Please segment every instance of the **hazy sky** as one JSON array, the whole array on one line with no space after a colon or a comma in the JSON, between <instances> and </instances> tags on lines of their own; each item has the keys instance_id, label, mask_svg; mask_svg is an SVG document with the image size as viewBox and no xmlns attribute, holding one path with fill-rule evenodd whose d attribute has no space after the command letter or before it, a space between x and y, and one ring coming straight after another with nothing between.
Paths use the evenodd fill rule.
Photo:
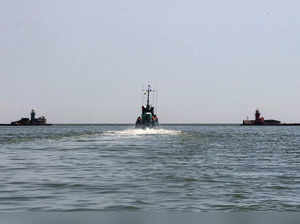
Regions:
<instances>
[{"instance_id":1,"label":"hazy sky","mask_svg":"<svg viewBox=\"0 0 300 224\"><path fill-rule=\"evenodd\" d=\"M290 122L300 122L300 0L254 0L250 1L232 0L211 0L207 1L195 0L167 0L161 1L123 0L53 0L49 1L35 0L7 0L0 3L0 123L10 122L28 114L31 108L36 108L38 115L45 114L50 122L58 123L79 122L105 123L110 122L135 122L140 108L142 86L150 80L159 92L159 117L161 123L174 122L197 122L201 123L224 122L241 122L247 115L251 116L256 108L260 108L265 118L272 118Z\"/></svg>"}]
</instances>

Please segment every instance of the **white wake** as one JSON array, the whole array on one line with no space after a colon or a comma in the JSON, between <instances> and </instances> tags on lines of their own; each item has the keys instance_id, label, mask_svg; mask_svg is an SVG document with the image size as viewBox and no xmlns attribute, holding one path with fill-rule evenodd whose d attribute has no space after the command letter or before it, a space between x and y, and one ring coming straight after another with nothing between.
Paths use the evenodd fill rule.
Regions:
<instances>
[{"instance_id":1,"label":"white wake","mask_svg":"<svg viewBox=\"0 0 300 224\"><path fill-rule=\"evenodd\" d=\"M129 129L117 131L110 131L105 134L112 135L128 137L135 136L154 135L177 135L181 133L181 131L164 129L150 129L146 128L148 129Z\"/></svg>"}]
</instances>

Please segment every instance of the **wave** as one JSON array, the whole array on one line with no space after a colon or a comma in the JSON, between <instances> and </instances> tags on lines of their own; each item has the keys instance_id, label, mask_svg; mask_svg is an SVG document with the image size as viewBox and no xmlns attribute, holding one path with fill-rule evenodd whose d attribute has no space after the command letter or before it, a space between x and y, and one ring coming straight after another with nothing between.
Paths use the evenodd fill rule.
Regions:
<instances>
[{"instance_id":1,"label":"wave","mask_svg":"<svg viewBox=\"0 0 300 224\"><path fill-rule=\"evenodd\" d=\"M39 144L41 142L49 144L59 142L75 142L79 143L92 142L97 142L102 140L106 141L107 139L116 140L122 138L136 138L145 136L172 135L177 135L181 133L181 131L165 129L141 129L129 128L131 129L119 130L98 130L100 129L93 130L68 130L58 129L47 132L39 132L17 133L0 136L0 145L2 144L4 145L9 144L31 143L35 142Z\"/></svg>"},{"instance_id":2,"label":"wave","mask_svg":"<svg viewBox=\"0 0 300 224\"><path fill-rule=\"evenodd\" d=\"M1 137L0 135L0 145L3 144L13 144L24 143L40 141L51 141L68 140L74 138L79 139L83 138L87 138L93 136L101 135L104 131L94 132L86 131L88 132L81 132L83 133L78 132L74 132L56 133L37 133L31 134L33 133L28 133L28 135L24 134L20 135L16 134L11 136L7 136Z\"/></svg>"},{"instance_id":3,"label":"wave","mask_svg":"<svg viewBox=\"0 0 300 224\"><path fill-rule=\"evenodd\" d=\"M108 131L103 134L106 135L110 135L124 137L131 137L149 135L177 135L181 133L181 131L164 129L152 129L148 128L144 129L136 129L132 128L132 129L121 130L117 131Z\"/></svg>"}]
</instances>

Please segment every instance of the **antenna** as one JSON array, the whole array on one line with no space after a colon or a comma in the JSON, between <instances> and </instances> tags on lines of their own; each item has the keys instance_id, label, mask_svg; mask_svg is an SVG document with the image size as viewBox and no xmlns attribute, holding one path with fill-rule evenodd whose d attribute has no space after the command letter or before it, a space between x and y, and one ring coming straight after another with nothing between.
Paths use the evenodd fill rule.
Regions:
<instances>
[{"instance_id":1,"label":"antenna","mask_svg":"<svg viewBox=\"0 0 300 224\"><path fill-rule=\"evenodd\" d=\"M143 97L146 96L146 106L150 106L148 107L152 106L150 105L155 106L156 103L157 105L157 102L155 102L155 96L153 96L150 100L150 96L151 92L152 94L156 93L156 89L155 91L150 84L150 83L149 81L146 89L143 89Z\"/></svg>"},{"instance_id":2,"label":"antenna","mask_svg":"<svg viewBox=\"0 0 300 224\"><path fill-rule=\"evenodd\" d=\"M138 109L139 108L141 107L139 106L144 104L144 85L142 85L141 88L142 92L141 97L141 103L142 104L138 105Z\"/></svg>"},{"instance_id":3,"label":"antenna","mask_svg":"<svg viewBox=\"0 0 300 224\"><path fill-rule=\"evenodd\" d=\"M149 103L150 99L150 92L152 92L151 86L152 85L148 84L148 89L146 90L147 94L147 106L150 106L150 101Z\"/></svg>"},{"instance_id":4,"label":"antenna","mask_svg":"<svg viewBox=\"0 0 300 224\"><path fill-rule=\"evenodd\" d=\"M156 106L155 104L156 110L156 115L158 112L158 90L156 90Z\"/></svg>"}]
</instances>

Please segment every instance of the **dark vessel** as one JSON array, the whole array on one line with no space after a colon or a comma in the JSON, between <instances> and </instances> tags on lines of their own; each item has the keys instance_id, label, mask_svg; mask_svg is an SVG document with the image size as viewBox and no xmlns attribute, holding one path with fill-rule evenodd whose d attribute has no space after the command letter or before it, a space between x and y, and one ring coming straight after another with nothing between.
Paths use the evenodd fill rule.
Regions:
<instances>
[{"instance_id":1,"label":"dark vessel","mask_svg":"<svg viewBox=\"0 0 300 224\"><path fill-rule=\"evenodd\" d=\"M243 124L241 125L248 126L260 126L258 125L267 126L300 126L300 124L298 123L281 123L281 121L272 119L265 120L264 117L261 117L261 114L259 110L257 109L255 112L255 120L251 120L247 119L248 120L243 120Z\"/></svg>"},{"instance_id":2,"label":"dark vessel","mask_svg":"<svg viewBox=\"0 0 300 224\"><path fill-rule=\"evenodd\" d=\"M280 125L281 123L280 121L276 120L265 120L263 116L262 118L260 112L258 109L255 112L255 120L243 120L243 125Z\"/></svg>"},{"instance_id":3,"label":"dark vessel","mask_svg":"<svg viewBox=\"0 0 300 224\"><path fill-rule=\"evenodd\" d=\"M154 110L154 106L150 105L150 93L154 92L149 84L147 90L145 90L145 95L147 95L147 101L146 106L142 105L142 114L137 119L135 125L136 128L144 128L142 129L149 128L155 128L159 126L159 123L157 115L156 115Z\"/></svg>"},{"instance_id":4,"label":"dark vessel","mask_svg":"<svg viewBox=\"0 0 300 224\"><path fill-rule=\"evenodd\" d=\"M36 114L34 110L31 111L31 115L30 119L28 118L21 118L20 120L12 122L11 123L10 125L17 126L34 125L50 125L52 124L47 124L47 119L43 116L36 118L35 116Z\"/></svg>"}]
</instances>

